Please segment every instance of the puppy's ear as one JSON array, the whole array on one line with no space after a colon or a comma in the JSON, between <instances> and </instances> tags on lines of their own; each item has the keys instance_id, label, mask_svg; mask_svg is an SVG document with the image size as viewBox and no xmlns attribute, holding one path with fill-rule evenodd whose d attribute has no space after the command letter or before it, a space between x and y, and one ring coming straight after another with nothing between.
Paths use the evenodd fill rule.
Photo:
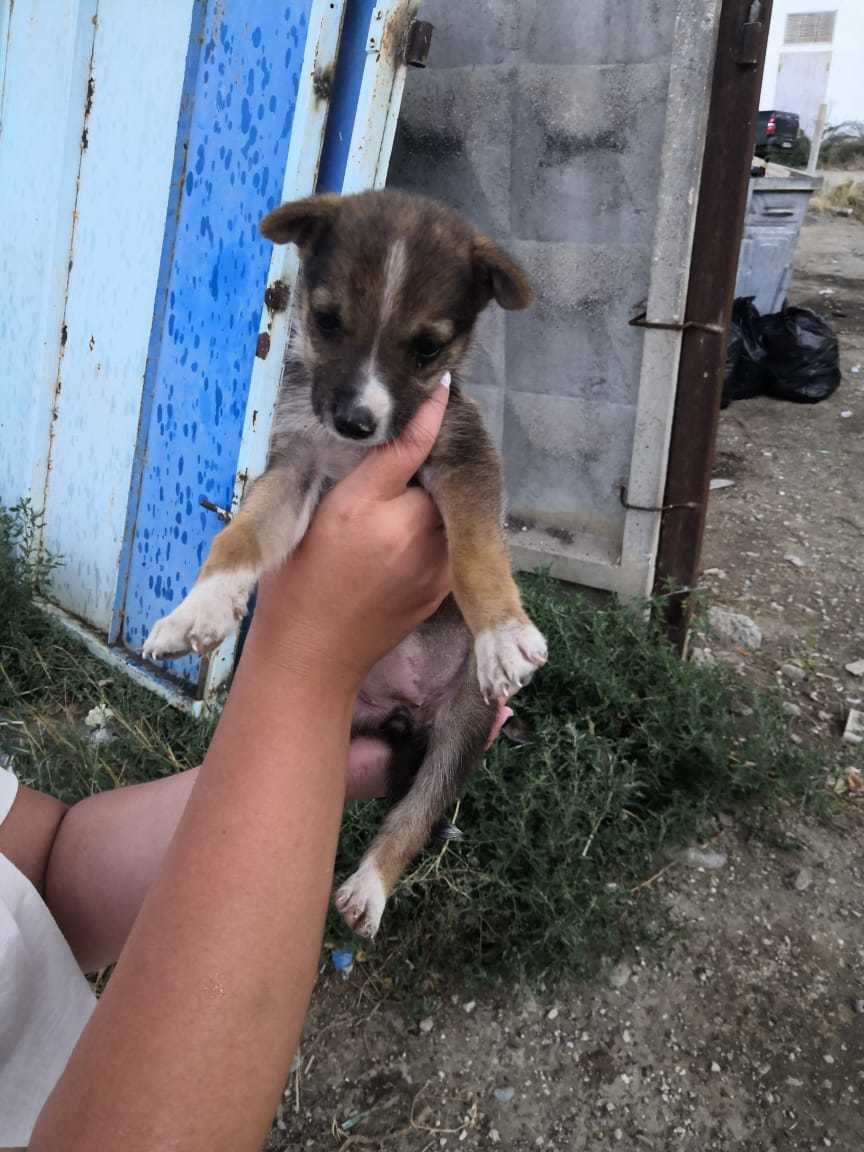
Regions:
<instances>
[{"instance_id":1,"label":"puppy's ear","mask_svg":"<svg viewBox=\"0 0 864 1152\"><path fill-rule=\"evenodd\" d=\"M485 289L486 299L494 298L502 308L509 310L520 310L529 307L533 301L533 292L521 268L489 238L479 234L474 238L472 246L472 260L480 287Z\"/></svg>"},{"instance_id":2,"label":"puppy's ear","mask_svg":"<svg viewBox=\"0 0 864 1152\"><path fill-rule=\"evenodd\" d=\"M340 208L342 198L331 194L322 194L282 205L269 214L261 221L260 230L264 237L277 244L295 243L301 250L306 247L326 228L332 225Z\"/></svg>"}]
</instances>

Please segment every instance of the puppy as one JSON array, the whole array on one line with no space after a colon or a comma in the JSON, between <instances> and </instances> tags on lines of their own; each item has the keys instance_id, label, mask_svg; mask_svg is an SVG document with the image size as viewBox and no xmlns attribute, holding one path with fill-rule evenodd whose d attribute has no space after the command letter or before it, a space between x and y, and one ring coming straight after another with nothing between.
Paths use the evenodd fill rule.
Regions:
<instances>
[{"instance_id":1,"label":"puppy","mask_svg":"<svg viewBox=\"0 0 864 1152\"><path fill-rule=\"evenodd\" d=\"M353 732L386 738L393 748L395 802L358 869L337 892L336 903L350 927L363 936L375 936L389 894L481 757L500 701L514 694L547 659L545 640L525 614L511 571L502 530L501 465L475 405L460 391L459 378L477 316L494 299L504 309L524 309L533 297L521 269L498 247L451 210L434 202L386 189L344 198L324 194L281 206L263 220L261 230L272 242L298 246L302 264L295 295L295 318L274 415L267 468L252 487L231 523L217 536L202 571L185 601L154 627L143 649L151 659L213 649L240 623L259 575L280 565L302 539L324 489L350 472L369 449L398 436L446 371L452 375L451 395L439 437L418 479L436 500L448 534L454 593L429 620L372 669L357 698Z\"/></svg>"}]
</instances>

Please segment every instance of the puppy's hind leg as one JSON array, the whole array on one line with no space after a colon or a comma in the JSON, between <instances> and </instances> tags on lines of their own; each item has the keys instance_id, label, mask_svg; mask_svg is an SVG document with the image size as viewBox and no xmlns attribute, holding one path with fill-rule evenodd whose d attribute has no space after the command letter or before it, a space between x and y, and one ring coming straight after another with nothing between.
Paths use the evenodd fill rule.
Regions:
<instances>
[{"instance_id":1,"label":"puppy's hind leg","mask_svg":"<svg viewBox=\"0 0 864 1152\"><path fill-rule=\"evenodd\" d=\"M154 626L143 647L143 657L154 659L180 655L190 651L203 654L211 650L236 628L244 616L250 596L261 574L278 566L295 548L305 533L319 494L320 481L310 469L281 465L270 469L257 479L236 516L214 540L207 560L190 592L178 607Z\"/></svg>"},{"instance_id":2,"label":"puppy's hind leg","mask_svg":"<svg viewBox=\"0 0 864 1152\"><path fill-rule=\"evenodd\" d=\"M357 869L339 889L335 897L335 904L349 926L360 935L372 938L377 932L387 899L411 861L425 846L444 811L458 798L467 777L481 759L497 710L483 701L472 666L469 680L460 696L436 717L424 759L408 792L389 812L376 838Z\"/></svg>"}]
</instances>

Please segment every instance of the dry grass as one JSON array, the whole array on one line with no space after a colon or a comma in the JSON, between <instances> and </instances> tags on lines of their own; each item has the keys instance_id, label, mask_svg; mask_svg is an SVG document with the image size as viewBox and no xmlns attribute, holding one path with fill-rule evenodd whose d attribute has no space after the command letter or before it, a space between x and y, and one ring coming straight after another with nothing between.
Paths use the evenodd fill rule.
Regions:
<instances>
[{"instance_id":1,"label":"dry grass","mask_svg":"<svg viewBox=\"0 0 864 1152\"><path fill-rule=\"evenodd\" d=\"M810 202L810 210L820 214L836 214L849 215L864 223L864 182L849 179L837 184L832 187L813 196Z\"/></svg>"}]
</instances>

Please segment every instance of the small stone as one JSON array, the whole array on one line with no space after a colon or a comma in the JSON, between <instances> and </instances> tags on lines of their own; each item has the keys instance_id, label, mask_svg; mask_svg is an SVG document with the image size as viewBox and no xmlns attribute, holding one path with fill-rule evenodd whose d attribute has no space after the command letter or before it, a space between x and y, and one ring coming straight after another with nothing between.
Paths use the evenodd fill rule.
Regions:
<instances>
[{"instance_id":1,"label":"small stone","mask_svg":"<svg viewBox=\"0 0 864 1152\"><path fill-rule=\"evenodd\" d=\"M852 1006L855 1012L859 1014L864 1015L864 998L856 998L852 1000Z\"/></svg>"},{"instance_id":2,"label":"small stone","mask_svg":"<svg viewBox=\"0 0 864 1152\"><path fill-rule=\"evenodd\" d=\"M624 987L629 981L631 973L631 966L625 961L620 961L611 971L608 978L613 988L620 989Z\"/></svg>"},{"instance_id":3,"label":"small stone","mask_svg":"<svg viewBox=\"0 0 864 1152\"><path fill-rule=\"evenodd\" d=\"M716 664L716 660L710 649L696 647L691 650L690 656L690 660L693 664L700 665L712 665Z\"/></svg>"},{"instance_id":4,"label":"small stone","mask_svg":"<svg viewBox=\"0 0 864 1152\"><path fill-rule=\"evenodd\" d=\"M501 1139L500 1135L497 1129L491 1127L488 1134L489 1139L492 1144L498 1144Z\"/></svg>"},{"instance_id":5,"label":"small stone","mask_svg":"<svg viewBox=\"0 0 864 1152\"><path fill-rule=\"evenodd\" d=\"M623 1139L623 1130L620 1128L616 1128L613 1133L615 1141L619 1141Z\"/></svg>"},{"instance_id":6,"label":"small stone","mask_svg":"<svg viewBox=\"0 0 864 1152\"><path fill-rule=\"evenodd\" d=\"M552 1007L549 1011L546 1018L550 1021L554 1021L558 1017L559 1013L559 1009L556 1007Z\"/></svg>"},{"instance_id":7,"label":"small stone","mask_svg":"<svg viewBox=\"0 0 864 1152\"><path fill-rule=\"evenodd\" d=\"M463 1003L463 1009L466 1014L471 1014L474 1010L476 1006L476 1002L473 1000Z\"/></svg>"},{"instance_id":8,"label":"small stone","mask_svg":"<svg viewBox=\"0 0 864 1152\"><path fill-rule=\"evenodd\" d=\"M735 485L735 481L727 478L712 478L709 487L711 491L721 490L733 487Z\"/></svg>"},{"instance_id":9,"label":"small stone","mask_svg":"<svg viewBox=\"0 0 864 1152\"><path fill-rule=\"evenodd\" d=\"M864 742L864 713L854 708L850 708L847 718L846 724L842 738L845 742L856 745Z\"/></svg>"},{"instance_id":10,"label":"small stone","mask_svg":"<svg viewBox=\"0 0 864 1152\"><path fill-rule=\"evenodd\" d=\"M791 883L793 888L797 891L802 892L807 890L813 885L813 873L808 867L801 867L791 874Z\"/></svg>"},{"instance_id":11,"label":"small stone","mask_svg":"<svg viewBox=\"0 0 864 1152\"><path fill-rule=\"evenodd\" d=\"M855 677L864 677L864 658L845 665L845 671Z\"/></svg>"},{"instance_id":12,"label":"small stone","mask_svg":"<svg viewBox=\"0 0 864 1152\"><path fill-rule=\"evenodd\" d=\"M709 611L709 623L713 632L721 639L748 649L755 650L761 647L762 641L762 632L753 620L745 615L721 607L712 607Z\"/></svg>"},{"instance_id":13,"label":"small stone","mask_svg":"<svg viewBox=\"0 0 864 1152\"><path fill-rule=\"evenodd\" d=\"M682 859L685 864L691 867L714 871L722 869L728 863L728 854L724 851L715 851L690 847L682 854Z\"/></svg>"},{"instance_id":14,"label":"small stone","mask_svg":"<svg viewBox=\"0 0 864 1152\"><path fill-rule=\"evenodd\" d=\"M720 1065L716 1062L712 1062L710 1067L711 1073L720 1073L721 1069Z\"/></svg>"},{"instance_id":15,"label":"small stone","mask_svg":"<svg viewBox=\"0 0 864 1152\"><path fill-rule=\"evenodd\" d=\"M853 412L847 409L840 412L841 418L847 419L853 417Z\"/></svg>"},{"instance_id":16,"label":"small stone","mask_svg":"<svg viewBox=\"0 0 864 1152\"><path fill-rule=\"evenodd\" d=\"M496 1088L493 1093L496 1101L502 1104L506 1104L512 1101L515 1091L513 1087L508 1086L501 1088Z\"/></svg>"},{"instance_id":17,"label":"small stone","mask_svg":"<svg viewBox=\"0 0 864 1152\"><path fill-rule=\"evenodd\" d=\"M793 717L801 717L802 711L800 707L792 702L784 701L781 706L784 713Z\"/></svg>"},{"instance_id":18,"label":"small stone","mask_svg":"<svg viewBox=\"0 0 864 1152\"><path fill-rule=\"evenodd\" d=\"M734 827L735 823L735 819L732 814L724 811L717 812L717 819L723 829L728 829Z\"/></svg>"},{"instance_id":19,"label":"small stone","mask_svg":"<svg viewBox=\"0 0 864 1152\"><path fill-rule=\"evenodd\" d=\"M430 1016L420 1021L419 1026L420 1031L424 1033L430 1033L434 1026L434 1021Z\"/></svg>"},{"instance_id":20,"label":"small stone","mask_svg":"<svg viewBox=\"0 0 864 1152\"><path fill-rule=\"evenodd\" d=\"M805 563L799 556L792 554L785 554L783 558L792 565L797 568L801 568L805 567Z\"/></svg>"},{"instance_id":21,"label":"small stone","mask_svg":"<svg viewBox=\"0 0 864 1152\"><path fill-rule=\"evenodd\" d=\"M784 677L797 682L802 682L806 679L807 675L806 671L797 664L789 663L783 663L780 670Z\"/></svg>"},{"instance_id":22,"label":"small stone","mask_svg":"<svg viewBox=\"0 0 864 1152\"><path fill-rule=\"evenodd\" d=\"M829 1054L824 1054L823 1058L824 1062L832 1066L835 1062L833 1055Z\"/></svg>"}]
</instances>

